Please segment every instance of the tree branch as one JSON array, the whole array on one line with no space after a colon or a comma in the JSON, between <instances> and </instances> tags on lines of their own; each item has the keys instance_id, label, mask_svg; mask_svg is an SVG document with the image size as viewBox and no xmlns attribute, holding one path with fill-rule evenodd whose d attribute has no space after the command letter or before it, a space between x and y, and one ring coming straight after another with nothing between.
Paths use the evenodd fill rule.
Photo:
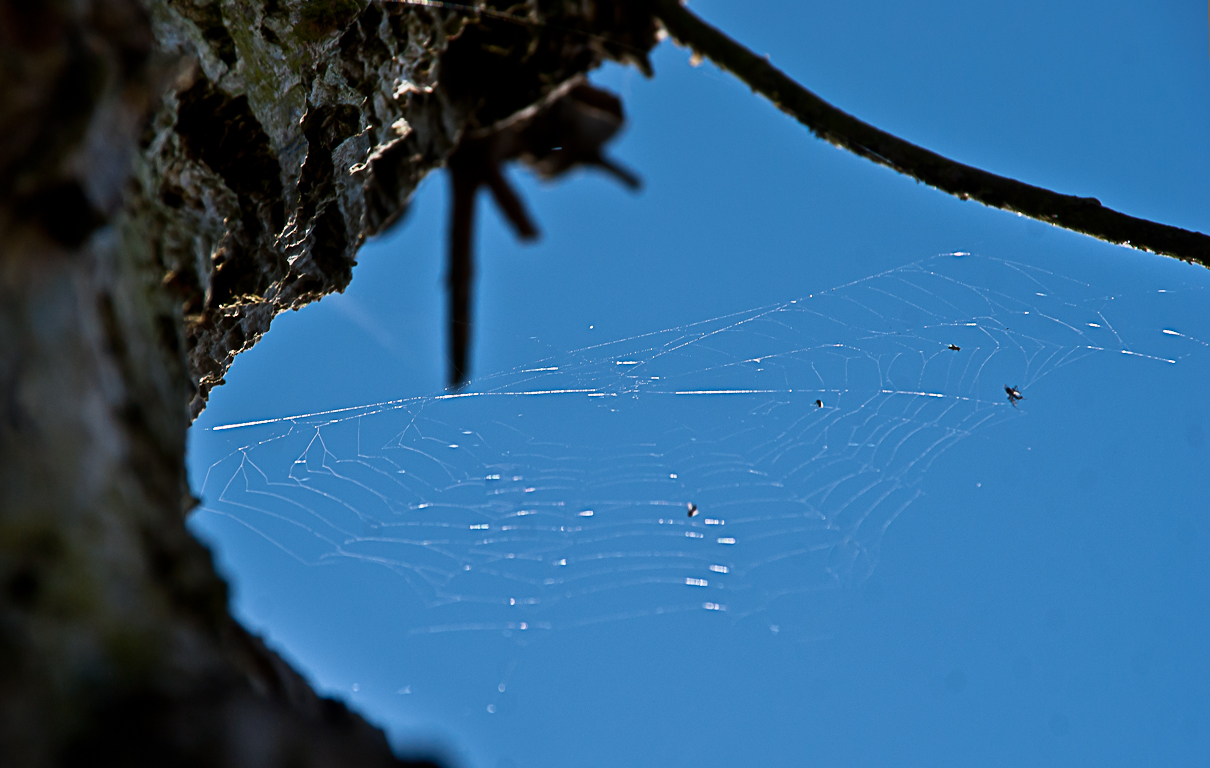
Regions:
<instances>
[{"instance_id":1,"label":"tree branch","mask_svg":"<svg viewBox=\"0 0 1210 768\"><path fill-rule=\"evenodd\" d=\"M759 56L691 13L677 0L650 0L655 14L673 38L731 73L810 129L818 138L962 199L972 199L991 207L1007 210L1102 240L1210 267L1210 236L1126 215L1106 207L1096 199L1065 195L961 164L878 129L830 105Z\"/></svg>"}]
</instances>

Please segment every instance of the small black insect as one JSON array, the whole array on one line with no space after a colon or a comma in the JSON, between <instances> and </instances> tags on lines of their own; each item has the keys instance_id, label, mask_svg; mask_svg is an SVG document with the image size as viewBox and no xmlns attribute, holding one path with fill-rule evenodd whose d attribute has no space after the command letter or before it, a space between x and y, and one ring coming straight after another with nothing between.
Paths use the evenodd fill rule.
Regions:
<instances>
[{"instance_id":1,"label":"small black insect","mask_svg":"<svg viewBox=\"0 0 1210 768\"><path fill-rule=\"evenodd\" d=\"M1025 399L1021 393L1018 387L1005 385L1004 388L1010 402L1013 406L1015 408L1018 401Z\"/></svg>"},{"instance_id":2,"label":"small black insect","mask_svg":"<svg viewBox=\"0 0 1210 768\"><path fill-rule=\"evenodd\" d=\"M688 503L688 517L691 518L696 516L699 512L698 507L693 503Z\"/></svg>"},{"instance_id":3,"label":"small black insect","mask_svg":"<svg viewBox=\"0 0 1210 768\"><path fill-rule=\"evenodd\" d=\"M822 400L818 399L814 402L817 408L822 408L823 404Z\"/></svg>"},{"instance_id":4,"label":"small black insect","mask_svg":"<svg viewBox=\"0 0 1210 768\"><path fill-rule=\"evenodd\" d=\"M960 351L960 347L952 343L948 345L948 349L954 351Z\"/></svg>"}]
</instances>

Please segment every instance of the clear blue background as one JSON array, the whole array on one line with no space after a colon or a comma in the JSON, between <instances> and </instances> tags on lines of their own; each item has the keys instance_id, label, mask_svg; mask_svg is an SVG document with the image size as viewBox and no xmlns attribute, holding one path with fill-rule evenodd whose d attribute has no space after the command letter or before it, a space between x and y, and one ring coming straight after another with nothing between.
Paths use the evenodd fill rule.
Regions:
<instances>
[{"instance_id":1,"label":"clear blue background","mask_svg":"<svg viewBox=\"0 0 1210 768\"><path fill-rule=\"evenodd\" d=\"M356 564L307 567L243 527L202 510L191 519L233 584L233 609L317 683L386 727L404 750L434 744L467 766L642 765L1204 765L1210 753L1210 459L1209 348L1172 366L1141 366L1111 355L1084 360L1031 391L1024 414L974 435L928 470L924 496L889 528L874 576L820 603L819 634L791 639L750 621L725 628L704 618L610 623L525 647L473 632L407 639L410 605L380 570ZM1165 288L1186 297L1165 315L1142 308L1126 321L1141 331L1171 327L1210 340L1207 270L1105 244L951 198L828 146L713 66L689 67L687 52L665 43L655 53L655 79L612 65L594 79L624 96L630 124L612 154L642 174L646 188L636 196L589 172L552 186L513 172L544 232L539 245L518 246L486 199L479 237L474 373L503 371L554 353L791 299L955 249L1030 264L1122 292ZM831 102L869 122L960 161L1159 221L1210 233L1205 186L1210 174L1210 66L1206 4L1195 2L846 3L694 1L691 7ZM443 382L445 179L435 174L424 183L404 224L364 248L349 291L275 320L272 334L239 359L191 433L191 473L199 492L207 468L231 449L232 438L209 427L437 392Z\"/></svg>"}]
</instances>

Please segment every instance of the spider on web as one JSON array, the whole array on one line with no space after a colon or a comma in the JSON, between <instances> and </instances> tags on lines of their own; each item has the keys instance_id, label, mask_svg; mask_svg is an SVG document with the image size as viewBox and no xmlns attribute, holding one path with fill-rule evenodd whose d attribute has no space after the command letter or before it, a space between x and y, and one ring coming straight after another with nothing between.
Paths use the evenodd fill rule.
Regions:
<instances>
[{"instance_id":1,"label":"spider on web","mask_svg":"<svg viewBox=\"0 0 1210 768\"><path fill-rule=\"evenodd\" d=\"M589 84L581 77L569 81L538 103L486 128L466 132L446 163L452 183L447 285L449 294L448 327L449 360L448 383L454 389L467 381L471 324L471 289L474 271L472 247L476 198L479 187L485 185L521 240L535 240L539 234L524 205L500 169L504 163L519 160L535 170L544 179L554 179L581 165L601 168L632 190L641 187L640 178L602 154L603 145L616 135L625 121L620 98Z\"/></svg>"},{"instance_id":2,"label":"spider on web","mask_svg":"<svg viewBox=\"0 0 1210 768\"><path fill-rule=\"evenodd\" d=\"M1010 402L1014 408L1017 407L1017 402L1025 399L1017 386L1013 386L1005 385L1004 389Z\"/></svg>"}]
</instances>

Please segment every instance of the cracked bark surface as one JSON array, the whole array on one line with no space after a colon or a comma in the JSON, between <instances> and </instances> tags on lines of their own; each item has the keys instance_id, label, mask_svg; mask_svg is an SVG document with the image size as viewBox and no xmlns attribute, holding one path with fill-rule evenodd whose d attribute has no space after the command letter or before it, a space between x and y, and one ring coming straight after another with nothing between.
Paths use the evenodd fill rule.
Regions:
<instances>
[{"instance_id":1,"label":"cracked bark surface","mask_svg":"<svg viewBox=\"0 0 1210 768\"><path fill-rule=\"evenodd\" d=\"M532 104L565 81L598 65L606 56L635 62L647 70L646 53L655 43L655 23L635 2L543 3L542 23L527 25L491 18L473 19L460 12L390 3L319 0L195 4L180 0L167 0L152 6L156 37L171 50L197 61L179 74L145 141L139 176L145 215L161 222L168 282L185 308L185 343L195 388L190 415L198 415L211 388L220 383L235 356L259 340L275 315L347 287L359 245L400 218L420 178L442 164L464 131L487 127Z\"/></svg>"},{"instance_id":2,"label":"cracked bark surface","mask_svg":"<svg viewBox=\"0 0 1210 768\"><path fill-rule=\"evenodd\" d=\"M369 0L58 0L38 4L0 0L0 763L7 765L145 764L259 766L398 765L382 733L341 704L316 696L304 679L229 616L226 584L215 573L209 553L184 527L191 505L184 465L185 431L238 353L255 344L279 312L300 307L349 284L359 245L400 218L420 178L443 163L464 131L489 128L609 57L645 65L657 28L637 0L545 0L509 10L529 12L532 24Z\"/></svg>"}]
</instances>

